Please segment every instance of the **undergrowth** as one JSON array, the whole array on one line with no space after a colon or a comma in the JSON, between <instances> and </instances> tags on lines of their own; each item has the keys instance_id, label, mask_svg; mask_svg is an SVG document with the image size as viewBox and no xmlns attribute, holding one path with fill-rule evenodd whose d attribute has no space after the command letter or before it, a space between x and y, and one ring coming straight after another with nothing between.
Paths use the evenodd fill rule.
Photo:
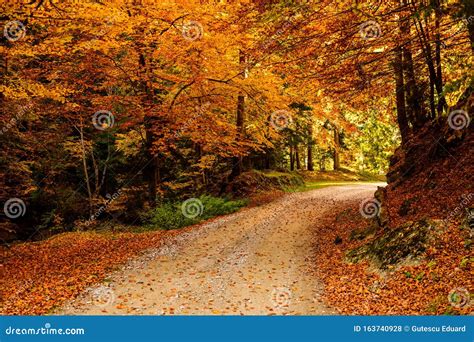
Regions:
<instances>
[{"instance_id":1,"label":"undergrowth","mask_svg":"<svg viewBox=\"0 0 474 342\"><path fill-rule=\"evenodd\" d=\"M159 229L167 230L176 229L195 224L208 219L218 216L232 213L247 205L247 200L232 200L225 198L214 197L206 195L188 200L188 202L184 201L166 202L148 212L144 215L145 227L150 230Z\"/></svg>"}]
</instances>

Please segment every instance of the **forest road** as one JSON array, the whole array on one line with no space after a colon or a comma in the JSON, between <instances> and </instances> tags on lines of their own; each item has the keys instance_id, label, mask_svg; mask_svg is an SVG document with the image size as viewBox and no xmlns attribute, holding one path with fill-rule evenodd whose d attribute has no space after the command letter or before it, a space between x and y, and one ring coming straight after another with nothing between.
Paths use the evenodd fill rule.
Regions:
<instances>
[{"instance_id":1,"label":"forest road","mask_svg":"<svg viewBox=\"0 0 474 342\"><path fill-rule=\"evenodd\" d=\"M372 197L379 183L327 187L311 191L287 194L275 201L261 206L242 210L238 212L209 222L166 240L161 247L148 251L145 255L132 260L103 283L86 291L79 297L64 306L56 313L70 315L81 314L90 315L111 314L160 315L164 314L187 315L193 314L210 315L299 315L322 315L335 313L332 309L324 305L321 298L324 289L314 274L314 237L317 232L317 223L319 218L335 214L347 201L362 200Z\"/></svg>"}]
</instances>

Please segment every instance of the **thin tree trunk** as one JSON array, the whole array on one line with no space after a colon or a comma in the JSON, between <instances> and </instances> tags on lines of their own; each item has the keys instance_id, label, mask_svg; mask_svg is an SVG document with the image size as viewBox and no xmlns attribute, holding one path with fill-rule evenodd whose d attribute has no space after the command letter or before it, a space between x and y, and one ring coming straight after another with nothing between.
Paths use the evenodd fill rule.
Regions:
<instances>
[{"instance_id":1,"label":"thin tree trunk","mask_svg":"<svg viewBox=\"0 0 474 342\"><path fill-rule=\"evenodd\" d=\"M311 122L309 125L309 134L307 146L308 146L307 151L307 170L310 171L314 171L313 156L313 126Z\"/></svg>"},{"instance_id":2,"label":"thin tree trunk","mask_svg":"<svg viewBox=\"0 0 474 342\"><path fill-rule=\"evenodd\" d=\"M324 156L322 156L320 160L320 171L326 171L326 157Z\"/></svg>"},{"instance_id":3,"label":"thin tree trunk","mask_svg":"<svg viewBox=\"0 0 474 342\"><path fill-rule=\"evenodd\" d=\"M263 165L264 169L268 169L267 170L272 168L271 156L270 151L266 151L266 152L263 157L264 159L263 161Z\"/></svg>"},{"instance_id":4,"label":"thin tree trunk","mask_svg":"<svg viewBox=\"0 0 474 342\"><path fill-rule=\"evenodd\" d=\"M314 171L313 153L312 149L312 145L310 145L308 146L307 157L307 170L310 171Z\"/></svg>"},{"instance_id":5,"label":"thin tree trunk","mask_svg":"<svg viewBox=\"0 0 474 342\"><path fill-rule=\"evenodd\" d=\"M93 212L93 200L90 182L90 180L87 167L86 152L84 139L83 128L82 119L80 123L80 127L78 130L80 135L80 139L82 152L82 157L84 176L85 174L86 186L88 195L89 203L89 215L92 216Z\"/></svg>"},{"instance_id":6,"label":"thin tree trunk","mask_svg":"<svg viewBox=\"0 0 474 342\"><path fill-rule=\"evenodd\" d=\"M94 172L95 181L94 192L94 197L97 198L98 198L99 192L99 181L100 183L99 176L99 168L95 158L94 152L92 149L91 154L91 158L93 166Z\"/></svg>"},{"instance_id":7,"label":"thin tree trunk","mask_svg":"<svg viewBox=\"0 0 474 342\"><path fill-rule=\"evenodd\" d=\"M443 81L437 77L436 69L434 64L432 51L430 43L429 38L425 32L422 22L419 18L415 17L416 21L415 26L417 29L420 42L422 49L428 68L430 80L434 83L435 87L438 97L438 109L441 108L441 109L446 107L446 101L443 92ZM416 22L419 22L417 27Z\"/></svg>"},{"instance_id":8,"label":"thin tree trunk","mask_svg":"<svg viewBox=\"0 0 474 342\"><path fill-rule=\"evenodd\" d=\"M405 17L399 19L400 38L404 37L406 40L402 46L403 58L402 62L404 73L406 104L406 116L408 121L411 122L412 126L418 128L424 125L426 118L425 110L423 107L423 97L416 80L413 59L411 48L411 17ZM404 0L403 3L406 7L408 4L407 0Z\"/></svg>"},{"instance_id":9,"label":"thin tree trunk","mask_svg":"<svg viewBox=\"0 0 474 342\"><path fill-rule=\"evenodd\" d=\"M153 151L153 144L156 138L153 131L154 127L154 119L151 113L151 108L150 108L144 118L145 136L145 164L143 169L143 173L148 185L148 200L151 207L157 206L157 185L159 177L158 166L158 160L156 155ZM154 98L152 85L150 80L147 62L144 54L140 52L139 59L139 64L141 68L141 72L144 79L143 85L146 93L149 104L152 108Z\"/></svg>"},{"instance_id":10,"label":"thin tree trunk","mask_svg":"<svg viewBox=\"0 0 474 342\"><path fill-rule=\"evenodd\" d=\"M156 206L157 202L157 191L158 175L157 166L158 168L157 158L152 151L153 143L154 139L154 135L151 129L151 120L146 120L145 127L145 136L146 142L145 149L146 163L144 168L143 173L148 185L148 191L149 203L151 207Z\"/></svg>"},{"instance_id":11,"label":"thin tree trunk","mask_svg":"<svg viewBox=\"0 0 474 342\"><path fill-rule=\"evenodd\" d=\"M295 162L294 158L294 154L293 147L294 146L290 145L290 153L289 151L290 157L290 171L294 171Z\"/></svg>"},{"instance_id":12,"label":"thin tree trunk","mask_svg":"<svg viewBox=\"0 0 474 342\"><path fill-rule=\"evenodd\" d=\"M397 118L398 123L402 140L402 144L406 143L408 139L409 129L408 121L406 115L405 92L403 70L403 53L402 49L399 45L395 50L395 56L393 66L396 84L396 96Z\"/></svg>"},{"instance_id":13,"label":"thin tree trunk","mask_svg":"<svg viewBox=\"0 0 474 342\"><path fill-rule=\"evenodd\" d=\"M244 127L245 123L245 98L244 93L240 92L237 99L236 121L237 133L237 139L243 139L244 137L245 131ZM231 181L238 176L243 172L243 158L240 156L232 158L232 170L228 181ZM247 71L245 67L246 57L244 53L240 49L239 54L239 63L243 68L244 66L242 78L247 78Z\"/></svg>"},{"instance_id":14,"label":"thin tree trunk","mask_svg":"<svg viewBox=\"0 0 474 342\"><path fill-rule=\"evenodd\" d=\"M435 26L436 32L435 53L436 69L437 79L440 84L441 91L443 88L443 81L441 59L441 41L440 28L440 24L442 17L442 12L441 5L439 0L435 0ZM444 108L447 108L447 104L445 99L443 95L438 103L437 112L438 110L438 116L441 116Z\"/></svg>"},{"instance_id":15,"label":"thin tree trunk","mask_svg":"<svg viewBox=\"0 0 474 342\"><path fill-rule=\"evenodd\" d=\"M295 146L295 152L296 166L297 170L301 170L301 163L299 151L299 147L297 143Z\"/></svg>"},{"instance_id":16,"label":"thin tree trunk","mask_svg":"<svg viewBox=\"0 0 474 342\"><path fill-rule=\"evenodd\" d=\"M334 125L334 170L339 170L340 168L340 138L338 129Z\"/></svg>"},{"instance_id":17,"label":"thin tree trunk","mask_svg":"<svg viewBox=\"0 0 474 342\"><path fill-rule=\"evenodd\" d=\"M430 102L430 106L431 118L433 121L436 117L435 95L435 87L434 80L431 78L429 79L430 83L430 98L429 96Z\"/></svg>"}]
</instances>

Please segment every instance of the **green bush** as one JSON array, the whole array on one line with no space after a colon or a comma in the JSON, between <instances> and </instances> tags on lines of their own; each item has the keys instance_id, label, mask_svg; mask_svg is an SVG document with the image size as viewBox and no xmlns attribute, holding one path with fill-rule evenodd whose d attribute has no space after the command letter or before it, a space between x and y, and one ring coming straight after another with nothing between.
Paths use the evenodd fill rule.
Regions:
<instances>
[{"instance_id":1,"label":"green bush","mask_svg":"<svg viewBox=\"0 0 474 342\"><path fill-rule=\"evenodd\" d=\"M145 217L148 229L162 229L167 230L176 229L195 224L216 216L232 213L238 210L248 203L244 200L231 200L204 195L198 198L194 198L179 202L167 202L147 213Z\"/></svg>"}]
</instances>

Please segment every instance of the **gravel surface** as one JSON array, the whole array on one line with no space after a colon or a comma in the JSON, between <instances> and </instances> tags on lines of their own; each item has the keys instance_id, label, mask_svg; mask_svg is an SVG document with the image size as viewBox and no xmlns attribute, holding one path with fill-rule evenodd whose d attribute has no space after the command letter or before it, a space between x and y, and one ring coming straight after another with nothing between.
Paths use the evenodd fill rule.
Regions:
<instances>
[{"instance_id":1,"label":"gravel surface","mask_svg":"<svg viewBox=\"0 0 474 342\"><path fill-rule=\"evenodd\" d=\"M312 238L318 218L334 214L335 209L346 201L361 200L372 197L379 183L331 187L305 192L288 194L277 200L262 206L242 210L237 213L220 218L169 239L159 248L148 251L144 256L132 260L120 270L110 276L109 281L87 290L75 300L66 304L58 313L68 315L82 314L89 315L107 314L164 315L324 315L336 313L324 304L321 298L324 290L312 271L314 266Z\"/></svg>"}]
</instances>

